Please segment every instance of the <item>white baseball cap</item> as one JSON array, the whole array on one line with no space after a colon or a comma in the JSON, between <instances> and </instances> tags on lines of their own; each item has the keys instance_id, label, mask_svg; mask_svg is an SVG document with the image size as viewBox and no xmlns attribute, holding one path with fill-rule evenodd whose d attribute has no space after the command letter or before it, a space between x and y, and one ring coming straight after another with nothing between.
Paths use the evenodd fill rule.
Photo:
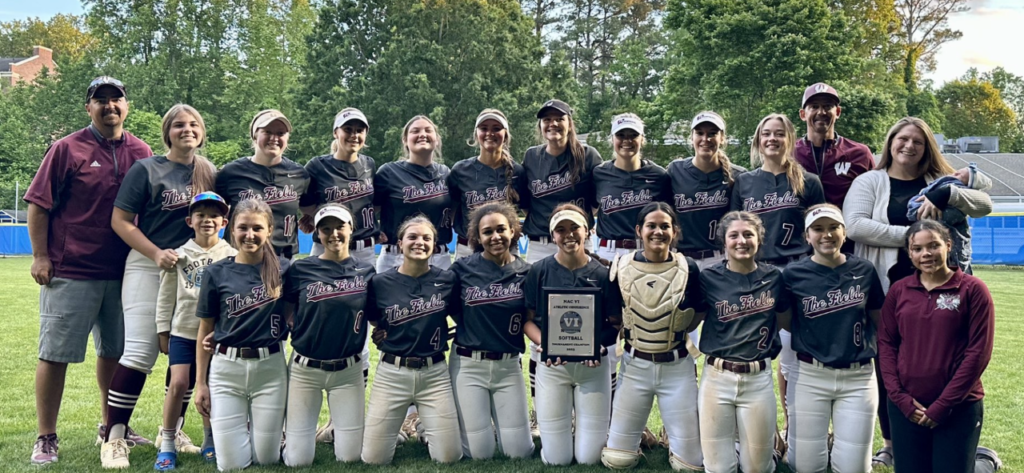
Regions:
<instances>
[{"instance_id":1,"label":"white baseball cap","mask_svg":"<svg viewBox=\"0 0 1024 473\"><path fill-rule=\"evenodd\" d=\"M320 208L316 213L314 219L314 226L319 227L319 225L325 218L336 218L345 223L352 225L352 217L349 211L342 207L337 205L327 205Z\"/></svg>"},{"instance_id":2,"label":"white baseball cap","mask_svg":"<svg viewBox=\"0 0 1024 473\"><path fill-rule=\"evenodd\" d=\"M809 228L816 221L823 218L828 218L833 220L840 224L845 226L845 222L842 213L833 207L827 206L822 206L814 209L807 214L805 218L805 228Z\"/></svg>"},{"instance_id":3,"label":"white baseball cap","mask_svg":"<svg viewBox=\"0 0 1024 473\"><path fill-rule=\"evenodd\" d=\"M336 129L353 120L358 120L368 127L369 127L368 122L364 114L360 110L353 108L348 108L338 113L335 118L333 128L331 129Z\"/></svg>"},{"instance_id":4,"label":"white baseball cap","mask_svg":"<svg viewBox=\"0 0 1024 473\"><path fill-rule=\"evenodd\" d=\"M691 122L691 130L695 129L699 124L708 123L715 125L720 130L725 130L725 122L723 118L715 112L709 111L704 111L697 114Z\"/></svg>"},{"instance_id":5,"label":"white baseball cap","mask_svg":"<svg viewBox=\"0 0 1024 473\"><path fill-rule=\"evenodd\" d=\"M478 127L482 123L487 120L494 120L501 124L503 128L507 130L509 128L507 120L499 114L491 112L487 112L479 115L476 120L474 127Z\"/></svg>"},{"instance_id":6,"label":"white baseball cap","mask_svg":"<svg viewBox=\"0 0 1024 473\"><path fill-rule=\"evenodd\" d=\"M644 123L639 119L633 116L623 114L613 117L611 132L613 135L624 129L630 129L636 131L639 135L644 135Z\"/></svg>"}]
</instances>

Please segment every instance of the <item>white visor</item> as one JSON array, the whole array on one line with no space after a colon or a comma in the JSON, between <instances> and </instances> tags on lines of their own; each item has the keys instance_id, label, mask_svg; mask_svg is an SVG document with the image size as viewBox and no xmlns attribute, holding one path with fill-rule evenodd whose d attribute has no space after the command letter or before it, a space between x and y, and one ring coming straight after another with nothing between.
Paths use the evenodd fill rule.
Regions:
<instances>
[{"instance_id":1,"label":"white visor","mask_svg":"<svg viewBox=\"0 0 1024 473\"><path fill-rule=\"evenodd\" d=\"M633 117L620 117L622 116L613 118L611 133L614 135L624 129L630 129L636 131L639 135L644 135L644 126L643 122Z\"/></svg>"},{"instance_id":2,"label":"white visor","mask_svg":"<svg viewBox=\"0 0 1024 473\"><path fill-rule=\"evenodd\" d=\"M720 130L725 130L725 123L722 117L715 113L706 111L700 113L695 116L691 123L691 130L696 128L699 125L703 123L709 123L715 125Z\"/></svg>"},{"instance_id":3,"label":"white visor","mask_svg":"<svg viewBox=\"0 0 1024 473\"><path fill-rule=\"evenodd\" d=\"M554 233L556 226L562 221L568 220L575 223L581 227L589 229L589 226L584 216L578 212L573 210L563 210L556 213L551 217L549 225L549 232Z\"/></svg>"},{"instance_id":4,"label":"white visor","mask_svg":"<svg viewBox=\"0 0 1024 473\"><path fill-rule=\"evenodd\" d=\"M503 128L507 130L509 127L506 119L500 115L493 113L484 113L477 117L474 127L478 127L482 123L487 120L494 120L501 124Z\"/></svg>"},{"instance_id":5,"label":"white visor","mask_svg":"<svg viewBox=\"0 0 1024 473\"><path fill-rule=\"evenodd\" d=\"M348 122L354 120L358 120L368 127L368 122L365 116L361 111L353 109L354 110L348 110L338 114L335 119L333 129L336 129L343 126Z\"/></svg>"},{"instance_id":6,"label":"white visor","mask_svg":"<svg viewBox=\"0 0 1024 473\"><path fill-rule=\"evenodd\" d=\"M314 222L314 226L318 227L321 222L326 218L332 217L350 225L352 224L352 215L345 209L335 205L326 206L318 210L315 215Z\"/></svg>"},{"instance_id":7,"label":"white visor","mask_svg":"<svg viewBox=\"0 0 1024 473\"><path fill-rule=\"evenodd\" d=\"M845 226L845 222L842 213L835 209L830 207L819 207L808 213L805 219L805 228L809 228L814 222L822 218L829 218Z\"/></svg>"}]
</instances>

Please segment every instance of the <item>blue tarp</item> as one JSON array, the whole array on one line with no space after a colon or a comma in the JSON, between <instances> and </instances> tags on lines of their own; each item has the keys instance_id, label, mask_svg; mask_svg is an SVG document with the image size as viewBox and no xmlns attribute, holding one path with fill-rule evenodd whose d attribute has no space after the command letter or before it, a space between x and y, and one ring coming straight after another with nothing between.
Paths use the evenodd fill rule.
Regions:
<instances>
[{"instance_id":1,"label":"blue tarp","mask_svg":"<svg viewBox=\"0 0 1024 473\"><path fill-rule=\"evenodd\" d=\"M0 225L0 255L6 256L9 255L31 255L31 244L26 225Z\"/></svg>"}]
</instances>

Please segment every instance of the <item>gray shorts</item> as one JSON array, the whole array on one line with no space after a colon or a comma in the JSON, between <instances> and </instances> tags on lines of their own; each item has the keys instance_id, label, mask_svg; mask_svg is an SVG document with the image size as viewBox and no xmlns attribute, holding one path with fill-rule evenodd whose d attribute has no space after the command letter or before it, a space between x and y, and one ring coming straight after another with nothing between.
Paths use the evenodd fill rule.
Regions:
<instances>
[{"instance_id":1,"label":"gray shorts","mask_svg":"<svg viewBox=\"0 0 1024 473\"><path fill-rule=\"evenodd\" d=\"M39 359L48 361L66 363L79 363L85 361L89 332L93 334L95 349L98 357L119 359L124 349L124 330L120 280L74 280L62 278L52 278L49 285L42 286L40 294L40 314Z\"/></svg>"}]
</instances>

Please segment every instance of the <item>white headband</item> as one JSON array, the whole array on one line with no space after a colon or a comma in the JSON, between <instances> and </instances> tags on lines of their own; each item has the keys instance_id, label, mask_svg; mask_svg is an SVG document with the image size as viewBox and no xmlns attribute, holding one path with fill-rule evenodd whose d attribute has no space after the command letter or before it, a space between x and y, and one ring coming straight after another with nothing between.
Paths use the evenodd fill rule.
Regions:
<instances>
[{"instance_id":1,"label":"white headband","mask_svg":"<svg viewBox=\"0 0 1024 473\"><path fill-rule=\"evenodd\" d=\"M559 222L566 220L572 221L581 227L589 229L589 226L584 216L578 212L573 210L563 210L556 213L551 217L549 225L549 232L554 233L556 227Z\"/></svg>"},{"instance_id":2,"label":"white headband","mask_svg":"<svg viewBox=\"0 0 1024 473\"><path fill-rule=\"evenodd\" d=\"M845 226L845 222L842 213L831 207L819 207L810 212L805 218L805 228L809 228L816 220L823 218L829 218Z\"/></svg>"}]
</instances>

